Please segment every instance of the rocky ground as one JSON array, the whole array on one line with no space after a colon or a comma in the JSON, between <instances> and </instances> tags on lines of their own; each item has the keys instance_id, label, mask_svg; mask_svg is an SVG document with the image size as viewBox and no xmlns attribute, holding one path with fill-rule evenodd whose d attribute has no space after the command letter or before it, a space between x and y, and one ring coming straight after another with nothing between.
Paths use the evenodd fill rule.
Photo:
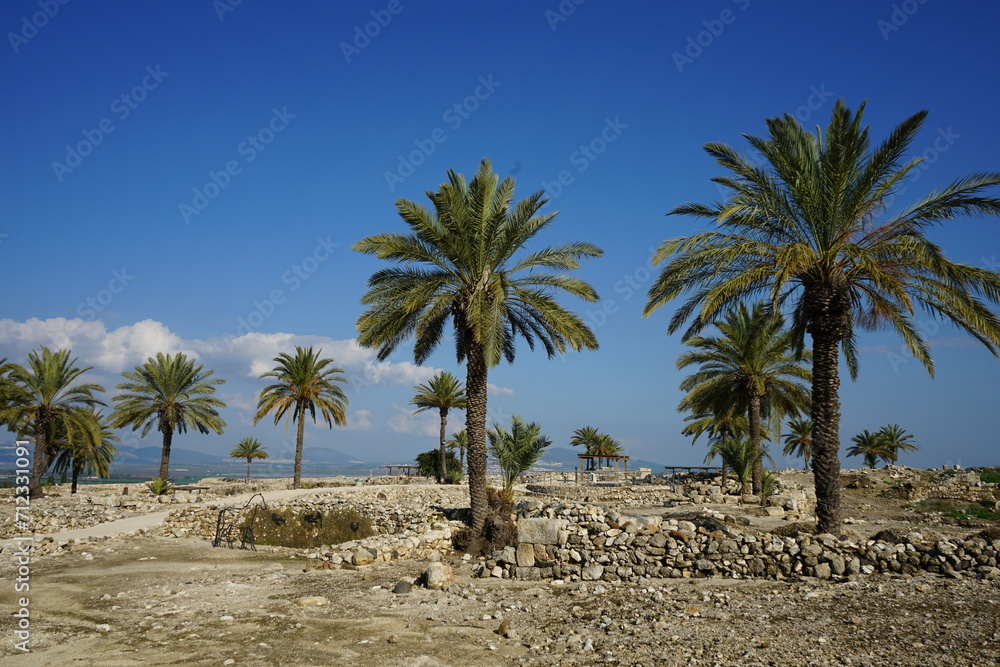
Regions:
<instances>
[{"instance_id":1,"label":"rocky ground","mask_svg":"<svg viewBox=\"0 0 1000 667\"><path fill-rule=\"evenodd\" d=\"M645 579L633 582L554 581L534 582L474 577L483 562L443 549L407 558L342 569L318 569L302 550L260 546L257 552L213 547L205 539L166 537L149 534L67 544L30 563L30 593L15 593L16 563L5 558L0 572L0 606L17 614L21 595L30 595L30 655L15 649L17 616L0 616L0 663L24 665L518 665L991 665L1000 663L1000 581L926 574L850 576L823 581L810 577L791 577L782 581L725 578ZM871 534L888 527L910 527L959 536L983 529L933 515L921 515L907 502L884 492L893 473L878 471L876 484L844 489L851 530ZM433 590L415 583L434 560L452 566L456 579L444 590ZM767 530L789 522L747 511L756 529ZM428 494L414 486L414 499ZM742 511L729 504L726 513Z\"/></svg>"}]
</instances>

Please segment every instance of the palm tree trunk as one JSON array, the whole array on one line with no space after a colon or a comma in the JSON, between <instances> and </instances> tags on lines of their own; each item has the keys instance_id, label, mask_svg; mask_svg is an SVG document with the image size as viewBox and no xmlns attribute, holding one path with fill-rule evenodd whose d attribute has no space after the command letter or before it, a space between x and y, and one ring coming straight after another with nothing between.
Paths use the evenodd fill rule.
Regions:
<instances>
[{"instance_id":1,"label":"palm tree trunk","mask_svg":"<svg viewBox=\"0 0 1000 667\"><path fill-rule=\"evenodd\" d=\"M761 396L751 391L749 396L748 407L748 418L751 444L753 453L755 458L753 465L752 478L752 494L758 494L761 492L763 468L762 465L761 442L762 436L761 432L760 413Z\"/></svg>"},{"instance_id":2,"label":"palm tree trunk","mask_svg":"<svg viewBox=\"0 0 1000 667\"><path fill-rule=\"evenodd\" d=\"M71 495L76 494L78 490L78 480L80 475L82 471L82 466L79 467L75 465L72 468L72 472Z\"/></svg>"},{"instance_id":3,"label":"palm tree trunk","mask_svg":"<svg viewBox=\"0 0 1000 667\"><path fill-rule=\"evenodd\" d=\"M446 456L446 429L448 408L440 408L440 434L439 438L440 454L440 477L438 483L444 484L448 478Z\"/></svg>"},{"instance_id":4,"label":"palm tree trunk","mask_svg":"<svg viewBox=\"0 0 1000 667\"><path fill-rule=\"evenodd\" d=\"M173 430L167 421L161 420L161 424L160 428L162 435L162 443L161 460L158 477L165 481L168 479L168 474L169 460L172 443Z\"/></svg>"},{"instance_id":5,"label":"palm tree trunk","mask_svg":"<svg viewBox=\"0 0 1000 667\"><path fill-rule=\"evenodd\" d=\"M487 385L488 369L482 344L471 339L466 345L467 367L466 396L466 428L468 436L468 473L473 535L482 535L488 513L486 437L487 402Z\"/></svg>"},{"instance_id":6,"label":"palm tree trunk","mask_svg":"<svg viewBox=\"0 0 1000 667\"><path fill-rule=\"evenodd\" d=\"M725 459L723 456L721 464L721 482L722 492L726 494L727 478L727 464ZM721 442L724 444L729 435L728 428L722 427L720 430Z\"/></svg>"},{"instance_id":7,"label":"palm tree trunk","mask_svg":"<svg viewBox=\"0 0 1000 667\"><path fill-rule=\"evenodd\" d=\"M29 498L34 499L42 496L42 492L41 481L45 471L48 467L49 463L47 459L47 445L45 437L46 425L42 418L35 419L34 429L35 437L34 457L32 472L29 484Z\"/></svg>"},{"instance_id":8,"label":"palm tree trunk","mask_svg":"<svg viewBox=\"0 0 1000 667\"><path fill-rule=\"evenodd\" d=\"M839 354L838 350L839 336L829 333L833 327L822 327L823 322L817 322L810 330L813 342L813 375L812 398L813 436L812 468L814 472L816 493L817 530L821 533L835 533L841 529L840 511L841 499L839 449ZM823 320L833 320L828 314Z\"/></svg>"},{"instance_id":9,"label":"palm tree trunk","mask_svg":"<svg viewBox=\"0 0 1000 667\"><path fill-rule=\"evenodd\" d=\"M251 457L247 457L247 472L246 481L249 485L250 480L251 464Z\"/></svg>"},{"instance_id":10,"label":"palm tree trunk","mask_svg":"<svg viewBox=\"0 0 1000 667\"><path fill-rule=\"evenodd\" d=\"M293 489L297 489L301 488L301 473L304 432L305 406L301 404L297 407L298 416L297 425L296 447L294 460L293 477Z\"/></svg>"}]
</instances>

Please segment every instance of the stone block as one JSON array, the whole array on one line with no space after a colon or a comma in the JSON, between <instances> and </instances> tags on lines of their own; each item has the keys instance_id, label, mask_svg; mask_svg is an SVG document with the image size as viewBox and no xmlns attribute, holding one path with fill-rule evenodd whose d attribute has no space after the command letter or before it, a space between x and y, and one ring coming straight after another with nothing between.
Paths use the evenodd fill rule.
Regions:
<instances>
[{"instance_id":1,"label":"stone block","mask_svg":"<svg viewBox=\"0 0 1000 667\"><path fill-rule=\"evenodd\" d=\"M559 534L565 525L565 520L555 519L534 518L536 519L519 519L518 524L518 541L539 544L555 545L559 544Z\"/></svg>"}]
</instances>

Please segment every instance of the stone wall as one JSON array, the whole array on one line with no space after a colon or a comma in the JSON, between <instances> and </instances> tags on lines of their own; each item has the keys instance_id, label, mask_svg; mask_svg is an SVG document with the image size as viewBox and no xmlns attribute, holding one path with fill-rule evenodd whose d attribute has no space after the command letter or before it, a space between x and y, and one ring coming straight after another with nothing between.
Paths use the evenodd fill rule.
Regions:
<instances>
[{"instance_id":1,"label":"stone wall","mask_svg":"<svg viewBox=\"0 0 1000 667\"><path fill-rule=\"evenodd\" d=\"M781 578L797 575L823 578L880 572L912 573L920 570L956 576L997 577L1000 573L1000 533L949 540L930 541L917 531L901 536L879 534L880 539L854 542L827 535L786 537L741 531L713 519L686 521L653 516L628 516L588 504L553 504L533 512L523 512L518 521L518 545L494 553L481 569L481 575L503 578L632 581L643 577L680 578L719 576L733 578L754 577Z\"/></svg>"},{"instance_id":2,"label":"stone wall","mask_svg":"<svg viewBox=\"0 0 1000 667\"><path fill-rule=\"evenodd\" d=\"M461 504L461 494L443 492L438 489L419 491L410 490L407 495L397 495L392 488L381 490L373 488L360 490L349 497L338 496L335 491L316 497L305 497L270 505L257 511L280 514L289 510L297 515L318 512L326 514L335 509L351 509L368 518L377 534L367 538L331 545L323 545L301 553L318 567L331 568L345 568L401 558L426 556L430 551L451 549L451 534L463 524L448 519L443 512ZM206 507L188 507L172 512L156 530L159 535L180 537L198 537L210 540L214 538L220 510L224 505ZM239 526L247 521L252 507L226 517ZM233 545L240 545L238 537ZM414 494L426 496L418 499Z\"/></svg>"}]
</instances>

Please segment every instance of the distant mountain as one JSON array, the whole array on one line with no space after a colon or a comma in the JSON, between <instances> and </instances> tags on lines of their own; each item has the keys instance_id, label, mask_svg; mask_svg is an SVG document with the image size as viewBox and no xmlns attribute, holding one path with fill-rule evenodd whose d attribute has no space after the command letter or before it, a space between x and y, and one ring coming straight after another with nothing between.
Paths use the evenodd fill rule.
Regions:
<instances>
[{"instance_id":1,"label":"distant mountain","mask_svg":"<svg viewBox=\"0 0 1000 667\"><path fill-rule=\"evenodd\" d=\"M540 467L572 471L579 463L578 454L582 453L583 449L573 449L565 447L549 447L543 454L542 458L536 465ZM641 467L651 468L655 472L662 472L664 464L636 458L629 458L629 470L634 470Z\"/></svg>"},{"instance_id":2,"label":"distant mountain","mask_svg":"<svg viewBox=\"0 0 1000 667\"><path fill-rule=\"evenodd\" d=\"M124 447L119 449L119 455L115 463L116 467L124 465L147 465L153 463L158 465L161 459L162 447L149 446L151 447L129 448ZM170 464L202 464L207 465L218 464L222 462L222 457L197 451L181 448L171 448L170 455Z\"/></svg>"},{"instance_id":3,"label":"distant mountain","mask_svg":"<svg viewBox=\"0 0 1000 667\"><path fill-rule=\"evenodd\" d=\"M315 447L306 446L303 450L303 463L344 464L366 464L368 463L354 455L333 448L314 446Z\"/></svg>"}]
</instances>

